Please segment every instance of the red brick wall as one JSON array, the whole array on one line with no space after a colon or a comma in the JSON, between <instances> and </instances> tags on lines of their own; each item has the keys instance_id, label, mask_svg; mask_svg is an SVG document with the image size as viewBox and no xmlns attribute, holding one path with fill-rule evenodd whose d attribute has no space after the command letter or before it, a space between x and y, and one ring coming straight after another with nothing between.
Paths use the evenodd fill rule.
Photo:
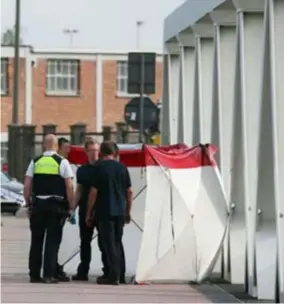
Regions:
<instances>
[{"instance_id":1,"label":"red brick wall","mask_svg":"<svg viewBox=\"0 0 284 304\"><path fill-rule=\"evenodd\" d=\"M13 75L14 71L13 66L13 59L9 57L8 62L8 96L1 96L1 132L7 132L7 125L11 123L12 119L13 92ZM18 115L19 123L24 123L25 115L25 71L26 73L25 64L25 59L21 57L20 62L20 69L19 92L19 113Z\"/></svg>"},{"instance_id":2,"label":"red brick wall","mask_svg":"<svg viewBox=\"0 0 284 304\"><path fill-rule=\"evenodd\" d=\"M80 95L72 97L60 96L46 96L46 80L47 60L43 59L37 59L36 64L32 69L32 123L37 126L37 132L42 132L42 124L55 123L59 132L69 132L71 125L79 122L87 124L87 128L90 132L95 131L96 121L96 62L81 60L80 65L81 74L80 83ZM123 120L123 111L125 105L131 98L121 98L116 95L116 61L103 61L103 125L110 125L114 126L115 122ZM12 112L12 104L13 74L12 61L10 58L9 63L9 96L1 98L1 129L4 133L7 129L7 124L11 122ZM20 123L24 123L25 111L25 60L21 59L20 70L21 68L19 117ZM162 89L162 64L157 62L156 69L156 94L152 97L155 102L161 97Z\"/></svg>"},{"instance_id":3,"label":"red brick wall","mask_svg":"<svg viewBox=\"0 0 284 304\"><path fill-rule=\"evenodd\" d=\"M93 132L95 129L95 121L96 109L95 105L96 99L96 63L93 61L81 61L80 64L81 75L80 84L80 96L46 96L46 82L47 60L37 60L36 67L33 68L33 85L32 116L33 124L37 125L37 130L42 131L41 126L44 124L52 123L57 125L57 131L62 132L69 132L71 125L79 122L87 124L88 130Z\"/></svg>"}]
</instances>

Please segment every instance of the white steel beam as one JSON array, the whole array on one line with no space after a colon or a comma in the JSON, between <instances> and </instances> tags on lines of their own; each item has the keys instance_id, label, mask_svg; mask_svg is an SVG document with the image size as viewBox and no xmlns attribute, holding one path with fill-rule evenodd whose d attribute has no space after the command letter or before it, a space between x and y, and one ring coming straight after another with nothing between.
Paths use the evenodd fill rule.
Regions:
<instances>
[{"instance_id":1,"label":"white steel beam","mask_svg":"<svg viewBox=\"0 0 284 304\"><path fill-rule=\"evenodd\" d=\"M170 106L169 104L170 116L169 124L170 126L170 143L175 145L178 141L178 126L179 96L179 84L180 62L179 55L171 54L169 56L169 72L168 70L170 83L169 90L169 98Z\"/></svg>"},{"instance_id":2,"label":"white steel beam","mask_svg":"<svg viewBox=\"0 0 284 304\"><path fill-rule=\"evenodd\" d=\"M184 49L182 45L180 45L180 54L179 58L180 62L179 63L179 71L178 96L178 114L177 125L178 123L177 132L177 142L180 143L184 143L184 114L183 116L184 110L184 80L183 82L184 74Z\"/></svg>"},{"instance_id":3,"label":"white steel beam","mask_svg":"<svg viewBox=\"0 0 284 304\"><path fill-rule=\"evenodd\" d=\"M199 106L200 137L199 139L201 143L211 143L211 130L212 126L211 122L212 118L212 94L213 72L214 44L213 38L209 38L197 37L196 44L196 49L198 53L196 57L198 66L198 87L199 91L197 102L199 103L198 108Z\"/></svg>"},{"instance_id":4,"label":"white steel beam","mask_svg":"<svg viewBox=\"0 0 284 304\"><path fill-rule=\"evenodd\" d=\"M166 145L170 144L170 128L169 124L170 120L170 93L169 95L170 89L169 90L170 86L171 85L169 77L169 70L170 58L169 60L170 55L166 53L163 57L163 86L162 101L162 105L161 116L160 118L162 122L161 125L161 144Z\"/></svg>"},{"instance_id":5,"label":"white steel beam","mask_svg":"<svg viewBox=\"0 0 284 304\"><path fill-rule=\"evenodd\" d=\"M195 66L195 48L191 47L184 47L182 55L183 57L183 64L182 68L183 74L183 80L182 78L183 84L183 129L184 143L190 146L194 146L193 137L193 130L192 132L194 117L194 88Z\"/></svg>"},{"instance_id":6,"label":"white steel beam","mask_svg":"<svg viewBox=\"0 0 284 304\"><path fill-rule=\"evenodd\" d=\"M221 174L226 195L229 203L230 194L231 162L231 157L233 122L234 86L234 75L236 51L236 26L215 26L215 54L214 63L213 86L213 100L212 123L212 143L216 144L219 149L219 157L218 161ZM229 279L229 264L230 255L229 240L227 237L224 244L222 274L225 279Z\"/></svg>"},{"instance_id":7,"label":"white steel beam","mask_svg":"<svg viewBox=\"0 0 284 304\"><path fill-rule=\"evenodd\" d=\"M256 296L255 267L255 241L256 219L257 193L257 184L256 182L258 174L258 153L259 139L256 131L259 125L260 111L260 98L262 53L258 50L261 50L263 45L263 13L246 13L238 12L238 24L240 32L240 62L241 100L242 104L243 132L244 180L245 184L244 190L245 206L246 228L246 262L246 289L251 296Z\"/></svg>"},{"instance_id":8,"label":"white steel beam","mask_svg":"<svg viewBox=\"0 0 284 304\"><path fill-rule=\"evenodd\" d=\"M284 4L283 0L266 0L266 8L267 24L269 28L270 61L271 89L272 117L273 138L274 152L274 180L276 216L277 241L276 288L276 295L275 300L279 303L284 303L284 189L283 185L284 177L284 121L283 117L284 109L284 89L283 85L284 73L284 60L283 62L284 44L283 38L284 26L283 22L284 16Z\"/></svg>"}]
</instances>

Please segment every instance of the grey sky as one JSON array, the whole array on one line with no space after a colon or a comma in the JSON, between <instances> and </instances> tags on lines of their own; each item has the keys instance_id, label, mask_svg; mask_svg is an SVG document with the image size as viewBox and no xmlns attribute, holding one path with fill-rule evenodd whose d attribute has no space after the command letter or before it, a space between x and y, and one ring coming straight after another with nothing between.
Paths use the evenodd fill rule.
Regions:
<instances>
[{"instance_id":1,"label":"grey sky","mask_svg":"<svg viewBox=\"0 0 284 304\"><path fill-rule=\"evenodd\" d=\"M22 34L25 44L29 44L39 48L64 48L69 47L69 38L61 33L63 28L77 28L80 32L74 37L73 48L92 48L104 50L123 50L136 49L136 20L144 20L145 23L141 29L140 40L141 49L162 50L163 26L163 19L184 1L182 0L21 0L21 18ZM1 0L1 31L14 25L14 20L15 0Z\"/></svg>"}]
</instances>

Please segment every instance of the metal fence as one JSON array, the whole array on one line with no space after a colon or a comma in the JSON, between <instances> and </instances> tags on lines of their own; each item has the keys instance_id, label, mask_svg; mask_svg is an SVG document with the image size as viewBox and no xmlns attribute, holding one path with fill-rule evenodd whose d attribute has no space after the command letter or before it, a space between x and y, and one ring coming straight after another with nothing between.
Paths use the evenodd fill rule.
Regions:
<instances>
[{"instance_id":1,"label":"metal fence","mask_svg":"<svg viewBox=\"0 0 284 304\"><path fill-rule=\"evenodd\" d=\"M24 173L31 159L41 154L43 149L43 137L47 134L53 133L58 137L64 137L70 140L71 144L78 145L82 145L87 137L91 136L99 142L106 140L112 140L120 144L134 144L139 142L139 136L138 131L130 131L124 123L117 123L117 128L113 131L111 127L107 126L103 127L103 131L99 133L97 132L87 132L86 125L82 124L72 125L69 133L60 133L56 132L56 126L52 125L47 125L43 126L43 133L37 133L35 131L36 127L31 125L10 125L9 130L8 143L1 142L1 154L3 159L7 159L8 163L8 170L10 175L22 181L24 176ZM146 136L145 137L144 143L150 143L151 139Z\"/></svg>"}]
</instances>

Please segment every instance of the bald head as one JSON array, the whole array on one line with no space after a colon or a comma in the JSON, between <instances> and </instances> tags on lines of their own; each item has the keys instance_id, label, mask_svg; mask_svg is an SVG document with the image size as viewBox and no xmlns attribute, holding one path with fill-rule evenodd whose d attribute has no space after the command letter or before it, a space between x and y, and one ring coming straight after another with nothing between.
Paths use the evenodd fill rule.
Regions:
<instances>
[{"instance_id":1,"label":"bald head","mask_svg":"<svg viewBox=\"0 0 284 304\"><path fill-rule=\"evenodd\" d=\"M47 134L44 138L44 148L45 150L49 150L56 151L57 149L58 141L55 135L53 134Z\"/></svg>"}]
</instances>

